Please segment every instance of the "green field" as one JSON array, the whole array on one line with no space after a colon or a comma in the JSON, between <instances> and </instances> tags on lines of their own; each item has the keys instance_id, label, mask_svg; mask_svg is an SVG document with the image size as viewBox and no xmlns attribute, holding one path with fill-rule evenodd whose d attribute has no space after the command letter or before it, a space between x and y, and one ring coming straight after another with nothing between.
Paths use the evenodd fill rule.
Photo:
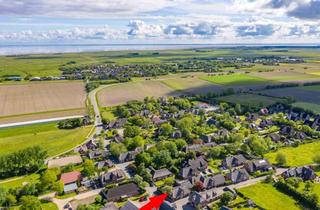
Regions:
<instances>
[{"instance_id":1,"label":"green field","mask_svg":"<svg viewBox=\"0 0 320 210\"><path fill-rule=\"evenodd\" d=\"M42 210L58 210L58 207L55 203L51 202L42 201L41 204Z\"/></svg>"},{"instance_id":2,"label":"green field","mask_svg":"<svg viewBox=\"0 0 320 210\"><path fill-rule=\"evenodd\" d=\"M313 86L305 86L301 87L302 89L307 90L316 91L320 91L320 85L317 85Z\"/></svg>"},{"instance_id":3,"label":"green field","mask_svg":"<svg viewBox=\"0 0 320 210\"><path fill-rule=\"evenodd\" d=\"M269 81L262 78L257 77L248 75L246 74L231 74L229 75L211 76L205 76L199 77L202 79L208 81L212 83L223 85L251 85L260 84L268 82Z\"/></svg>"},{"instance_id":4,"label":"green field","mask_svg":"<svg viewBox=\"0 0 320 210\"><path fill-rule=\"evenodd\" d=\"M248 187L242 188L237 191L241 192L245 197L247 197L252 200L259 206L267 210L283 210L287 209L294 210L298 210L300 209L295 200L287 195L280 192L271 185L272 184L258 183L260 184L253 185Z\"/></svg>"},{"instance_id":5,"label":"green field","mask_svg":"<svg viewBox=\"0 0 320 210\"><path fill-rule=\"evenodd\" d=\"M0 187L7 189L12 189L14 188L23 186L23 183L38 183L39 181L40 175L38 174L31 174L21 177L15 177L5 180L1 180L0 183Z\"/></svg>"},{"instance_id":6,"label":"green field","mask_svg":"<svg viewBox=\"0 0 320 210\"><path fill-rule=\"evenodd\" d=\"M3 155L32 146L38 145L42 147L47 151L49 156L57 155L71 149L84 141L86 137L89 133L92 127L90 126L69 130L61 130L56 127L56 123L46 123L42 124L39 124L24 126L0 129L0 155Z\"/></svg>"},{"instance_id":7,"label":"green field","mask_svg":"<svg viewBox=\"0 0 320 210\"><path fill-rule=\"evenodd\" d=\"M278 102L284 101L281 99L271 97L263 96L252 94L237 94L235 95L225 96L217 98L220 101L228 102L230 103L237 104L237 103L245 106L258 107L260 108L269 106Z\"/></svg>"},{"instance_id":8,"label":"green field","mask_svg":"<svg viewBox=\"0 0 320 210\"><path fill-rule=\"evenodd\" d=\"M317 114L320 114L320 105L318 104L313 103L301 102L297 102L292 104L294 107L303 108L303 109L311 111Z\"/></svg>"},{"instance_id":9,"label":"green field","mask_svg":"<svg viewBox=\"0 0 320 210\"><path fill-rule=\"evenodd\" d=\"M319 154L320 152L320 142L314 142L312 143L304 144L297 147L293 147L285 148L280 149L276 152L269 153L264 156L272 163L276 163L275 159L278 152L279 153L283 153L286 157L288 166L301 166L313 163L313 158L315 154Z\"/></svg>"}]
</instances>

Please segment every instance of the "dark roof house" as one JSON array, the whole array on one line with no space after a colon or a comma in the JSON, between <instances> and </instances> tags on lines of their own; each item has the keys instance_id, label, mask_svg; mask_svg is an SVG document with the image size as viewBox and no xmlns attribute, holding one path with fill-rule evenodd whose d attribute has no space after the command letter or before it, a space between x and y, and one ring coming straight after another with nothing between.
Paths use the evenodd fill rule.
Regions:
<instances>
[{"instance_id":1,"label":"dark roof house","mask_svg":"<svg viewBox=\"0 0 320 210\"><path fill-rule=\"evenodd\" d=\"M222 165L224 169L227 169L240 166L244 164L247 160L244 156L240 154L240 155L231 156L227 157L223 160Z\"/></svg>"},{"instance_id":2,"label":"dark roof house","mask_svg":"<svg viewBox=\"0 0 320 210\"><path fill-rule=\"evenodd\" d=\"M249 180L250 177L247 171L243 168L239 169L236 169L231 172L227 174L227 179L232 181L232 183L238 183Z\"/></svg>"}]
</instances>

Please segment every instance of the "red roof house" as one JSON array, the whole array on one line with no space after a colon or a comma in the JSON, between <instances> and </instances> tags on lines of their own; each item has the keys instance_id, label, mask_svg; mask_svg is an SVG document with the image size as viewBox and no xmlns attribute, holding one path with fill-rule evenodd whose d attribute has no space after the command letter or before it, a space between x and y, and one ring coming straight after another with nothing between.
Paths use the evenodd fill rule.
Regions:
<instances>
[{"instance_id":1,"label":"red roof house","mask_svg":"<svg viewBox=\"0 0 320 210\"><path fill-rule=\"evenodd\" d=\"M81 177L81 173L78 171L72 171L74 172L63 173L61 176L61 180L65 185L79 181Z\"/></svg>"}]
</instances>

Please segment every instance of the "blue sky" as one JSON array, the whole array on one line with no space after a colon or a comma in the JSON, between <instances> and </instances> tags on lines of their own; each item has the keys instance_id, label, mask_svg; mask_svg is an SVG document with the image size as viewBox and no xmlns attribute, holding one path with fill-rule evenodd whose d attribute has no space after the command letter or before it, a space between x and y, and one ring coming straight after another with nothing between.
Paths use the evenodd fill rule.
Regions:
<instances>
[{"instance_id":1,"label":"blue sky","mask_svg":"<svg viewBox=\"0 0 320 210\"><path fill-rule=\"evenodd\" d=\"M189 43L315 43L319 43L320 33L320 0L85 0L0 0L0 43L8 44L13 43Z\"/></svg>"}]
</instances>

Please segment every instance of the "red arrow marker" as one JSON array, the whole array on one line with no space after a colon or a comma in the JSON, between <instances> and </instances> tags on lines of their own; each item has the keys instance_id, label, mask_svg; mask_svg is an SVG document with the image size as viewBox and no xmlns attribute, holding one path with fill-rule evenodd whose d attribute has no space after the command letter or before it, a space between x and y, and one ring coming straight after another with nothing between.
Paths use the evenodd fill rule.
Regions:
<instances>
[{"instance_id":1,"label":"red arrow marker","mask_svg":"<svg viewBox=\"0 0 320 210\"><path fill-rule=\"evenodd\" d=\"M148 203L139 209L140 210L158 210L160 207L162 203L163 203L167 196L167 194L160 194L162 195L152 197L148 199L150 200L149 203Z\"/></svg>"}]
</instances>

